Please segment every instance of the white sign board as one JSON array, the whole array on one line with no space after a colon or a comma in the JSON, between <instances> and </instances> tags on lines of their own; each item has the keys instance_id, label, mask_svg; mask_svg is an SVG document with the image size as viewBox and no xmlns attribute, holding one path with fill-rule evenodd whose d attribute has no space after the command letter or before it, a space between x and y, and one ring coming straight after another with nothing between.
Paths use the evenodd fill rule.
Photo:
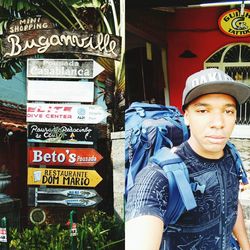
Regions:
<instances>
[{"instance_id":1,"label":"white sign board","mask_svg":"<svg viewBox=\"0 0 250 250\"><path fill-rule=\"evenodd\" d=\"M28 80L27 89L27 100L32 101L52 101L73 102L93 102L94 96L94 82L66 81L58 81Z\"/></svg>"},{"instance_id":2,"label":"white sign board","mask_svg":"<svg viewBox=\"0 0 250 250\"><path fill-rule=\"evenodd\" d=\"M37 103L27 103L27 113L26 118L27 122L33 122L56 123L71 123L92 124L96 124L100 122L110 114L104 110L101 106L95 105L90 105L68 104L59 104Z\"/></svg>"},{"instance_id":3,"label":"white sign board","mask_svg":"<svg viewBox=\"0 0 250 250\"><path fill-rule=\"evenodd\" d=\"M0 242L7 242L7 232L6 228L0 228Z\"/></svg>"},{"instance_id":4,"label":"white sign board","mask_svg":"<svg viewBox=\"0 0 250 250\"><path fill-rule=\"evenodd\" d=\"M46 78L77 78L92 79L106 69L92 59L27 59L27 77Z\"/></svg>"}]
</instances>

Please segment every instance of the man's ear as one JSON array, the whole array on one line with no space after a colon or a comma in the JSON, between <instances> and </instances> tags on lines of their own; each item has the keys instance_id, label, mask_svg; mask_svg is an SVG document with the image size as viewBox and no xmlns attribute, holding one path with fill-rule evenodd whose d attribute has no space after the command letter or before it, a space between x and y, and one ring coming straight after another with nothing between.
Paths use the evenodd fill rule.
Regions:
<instances>
[{"instance_id":1,"label":"man's ear","mask_svg":"<svg viewBox=\"0 0 250 250\"><path fill-rule=\"evenodd\" d=\"M184 117L184 121L186 126L189 126L189 114L187 110L185 110Z\"/></svg>"}]
</instances>

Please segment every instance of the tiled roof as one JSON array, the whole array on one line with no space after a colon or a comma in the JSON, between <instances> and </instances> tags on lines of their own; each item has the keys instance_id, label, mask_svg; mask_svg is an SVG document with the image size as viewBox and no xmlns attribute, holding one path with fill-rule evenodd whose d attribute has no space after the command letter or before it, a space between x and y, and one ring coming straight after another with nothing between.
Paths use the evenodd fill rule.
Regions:
<instances>
[{"instance_id":1,"label":"tiled roof","mask_svg":"<svg viewBox=\"0 0 250 250\"><path fill-rule=\"evenodd\" d=\"M7 130L17 131L21 131L25 132L27 127L26 122L26 106L6 101L1 101L0 99L0 128Z\"/></svg>"}]
</instances>

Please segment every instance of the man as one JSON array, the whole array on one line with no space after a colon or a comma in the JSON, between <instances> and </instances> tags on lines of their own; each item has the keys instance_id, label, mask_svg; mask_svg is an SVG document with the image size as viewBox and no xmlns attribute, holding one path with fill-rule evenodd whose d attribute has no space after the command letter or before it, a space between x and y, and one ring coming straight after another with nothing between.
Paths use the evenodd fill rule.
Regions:
<instances>
[{"instance_id":1,"label":"man","mask_svg":"<svg viewBox=\"0 0 250 250\"><path fill-rule=\"evenodd\" d=\"M188 168L191 181L195 181L206 185L205 193L195 192L197 207L182 214L175 225L170 225L165 229L164 224L164 214L171 200L168 200L168 179L160 167L149 165L139 172L136 177L135 184L128 194L126 209L126 250L133 250L199 250L227 250L232 249L230 243L230 235L234 234L243 250L250 250L250 246L245 229L241 206L238 201L239 183L233 158L226 144L234 127L236 119L236 105L245 102L250 96L250 89L247 85L236 82L225 73L217 69L206 69L191 75L187 80L183 95L182 105L185 122L190 127L190 139L175 149L175 153L184 161Z\"/></svg>"}]
</instances>

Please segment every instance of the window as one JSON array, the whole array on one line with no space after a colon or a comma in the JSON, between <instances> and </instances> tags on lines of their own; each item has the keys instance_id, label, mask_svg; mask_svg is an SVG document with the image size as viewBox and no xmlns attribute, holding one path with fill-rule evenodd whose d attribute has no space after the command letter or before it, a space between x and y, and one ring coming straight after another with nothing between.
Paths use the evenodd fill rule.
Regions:
<instances>
[{"instance_id":1,"label":"window","mask_svg":"<svg viewBox=\"0 0 250 250\"><path fill-rule=\"evenodd\" d=\"M220 49L213 54L206 60L204 64L204 68L217 68L225 72L229 75L234 79L244 83L250 85L250 43L233 43L235 44L230 44ZM249 100L243 104L238 108L237 117L237 125L250 125L250 100Z\"/></svg>"}]
</instances>

